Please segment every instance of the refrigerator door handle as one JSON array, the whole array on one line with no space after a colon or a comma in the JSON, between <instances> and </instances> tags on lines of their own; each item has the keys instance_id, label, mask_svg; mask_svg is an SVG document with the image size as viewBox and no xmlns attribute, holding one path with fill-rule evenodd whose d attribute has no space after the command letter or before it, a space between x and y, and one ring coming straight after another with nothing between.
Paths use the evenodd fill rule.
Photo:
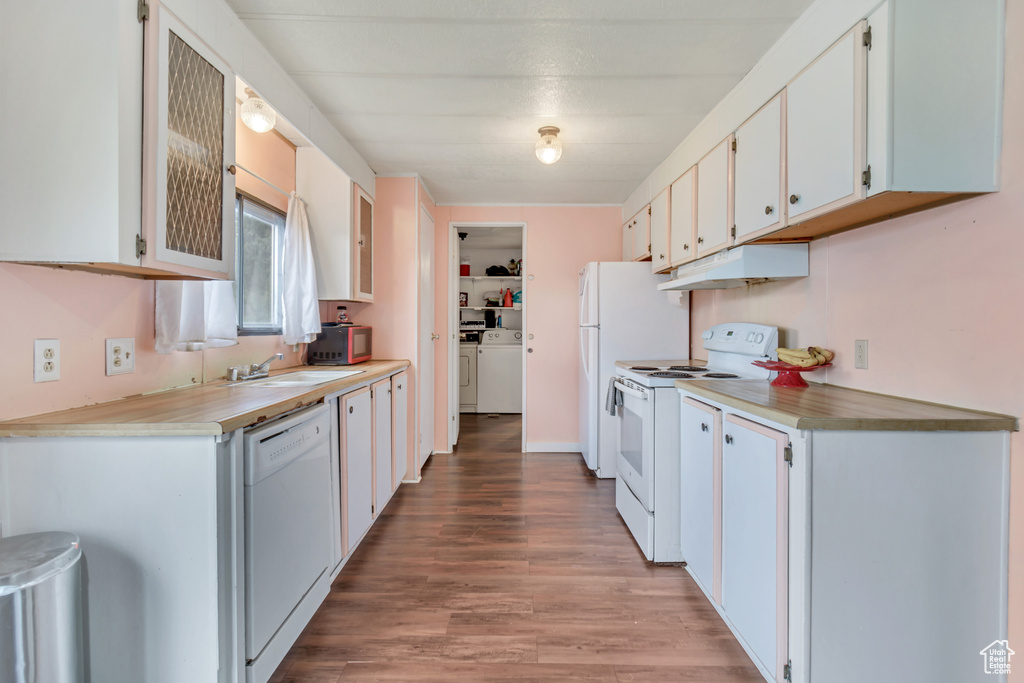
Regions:
<instances>
[{"instance_id":1,"label":"refrigerator door handle","mask_svg":"<svg viewBox=\"0 0 1024 683\"><path fill-rule=\"evenodd\" d=\"M581 363L583 367L585 378L589 384L590 379L589 367L587 363L587 349L585 348L584 333L585 326L580 326L579 330L580 340L580 345Z\"/></svg>"},{"instance_id":2,"label":"refrigerator door handle","mask_svg":"<svg viewBox=\"0 0 1024 683\"><path fill-rule=\"evenodd\" d=\"M585 312L588 302L587 291L589 287L589 274L585 267L581 274L582 283L580 289L580 297L579 320L580 326L584 325Z\"/></svg>"}]
</instances>

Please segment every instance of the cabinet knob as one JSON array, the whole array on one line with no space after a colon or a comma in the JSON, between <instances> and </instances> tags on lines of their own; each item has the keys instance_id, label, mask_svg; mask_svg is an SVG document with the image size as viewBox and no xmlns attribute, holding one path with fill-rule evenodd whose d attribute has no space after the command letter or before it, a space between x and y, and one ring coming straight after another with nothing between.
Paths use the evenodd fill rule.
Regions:
<instances>
[{"instance_id":1,"label":"cabinet knob","mask_svg":"<svg viewBox=\"0 0 1024 683\"><path fill-rule=\"evenodd\" d=\"M684 244L683 247L684 251L688 251L690 247L689 248L689 244Z\"/></svg>"},{"instance_id":2,"label":"cabinet knob","mask_svg":"<svg viewBox=\"0 0 1024 683\"><path fill-rule=\"evenodd\" d=\"M527 349L528 353L533 353L533 349L534 348L530 347Z\"/></svg>"},{"instance_id":3,"label":"cabinet knob","mask_svg":"<svg viewBox=\"0 0 1024 683\"><path fill-rule=\"evenodd\" d=\"M774 209L771 205L769 205L765 207L765 213L766 215L770 215L773 213Z\"/></svg>"},{"instance_id":4,"label":"cabinet knob","mask_svg":"<svg viewBox=\"0 0 1024 683\"><path fill-rule=\"evenodd\" d=\"M794 205L799 201L800 197L796 194L791 194L789 200L790 204Z\"/></svg>"},{"instance_id":5,"label":"cabinet knob","mask_svg":"<svg viewBox=\"0 0 1024 683\"><path fill-rule=\"evenodd\" d=\"M701 425L701 429L703 432L707 432L708 430L708 426L706 423L702 423Z\"/></svg>"},{"instance_id":6,"label":"cabinet knob","mask_svg":"<svg viewBox=\"0 0 1024 683\"><path fill-rule=\"evenodd\" d=\"M727 434L726 436L725 434L725 441L728 445L733 443L733 438L732 436Z\"/></svg>"},{"instance_id":7,"label":"cabinet knob","mask_svg":"<svg viewBox=\"0 0 1024 683\"><path fill-rule=\"evenodd\" d=\"M664 261L665 259L665 255L663 254L659 254L659 260Z\"/></svg>"},{"instance_id":8,"label":"cabinet knob","mask_svg":"<svg viewBox=\"0 0 1024 683\"><path fill-rule=\"evenodd\" d=\"M402 384L398 384L397 387L400 391L402 388Z\"/></svg>"},{"instance_id":9,"label":"cabinet knob","mask_svg":"<svg viewBox=\"0 0 1024 683\"><path fill-rule=\"evenodd\" d=\"M350 405L348 410L350 414L354 412L354 407Z\"/></svg>"},{"instance_id":10,"label":"cabinet knob","mask_svg":"<svg viewBox=\"0 0 1024 683\"><path fill-rule=\"evenodd\" d=\"M699 244L703 244L704 240L703 241L703 237L698 237L697 243Z\"/></svg>"}]
</instances>

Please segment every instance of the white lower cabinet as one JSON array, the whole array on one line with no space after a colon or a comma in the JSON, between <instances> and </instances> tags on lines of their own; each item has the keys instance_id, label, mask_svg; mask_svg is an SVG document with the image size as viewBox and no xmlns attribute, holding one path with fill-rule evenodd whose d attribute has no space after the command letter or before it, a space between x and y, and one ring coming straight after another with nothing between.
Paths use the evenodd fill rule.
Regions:
<instances>
[{"instance_id":1,"label":"white lower cabinet","mask_svg":"<svg viewBox=\"0 0 1024 683\"><path fill-rule=\"evenodd\" d=\"M1008 511L1009 441L1008 431L883 431L828 429L805 430L778 423L682 390L681 395L681 548L686 567L767 681L806 683L893 683L945 681L980 683L1006 679L984 673L979 651L991 642L1006 639Z\"/></svg>"},{"instance_id":2,"label":"white lower cabinet","mask_svg":"<svg viewBox=\"0 0 1024 683\"><path fill-rule=\"evenodd\" d=\"M371 385L371 395L373 407L373 425L374 499L372 508L375 519L389 500L394 490L392 470L393 464L392 421L392 382L389 377Z\"/></svg>"},{"instance_id":3,"label":"white lower cabinet","mask_svg":"<svg viewBox=\"0 0 1024 683\"><path fill-rule=\"evenodd\" d=\"M408 383L409 375L407 371L403 371L391 377L392 387L391 399L392 403L392 452L393 456L392 475L392 490L396 491L407 474L408 464L408 406L409 388Z\"/></svg>"},{"instance_id":4,"label":"white lower cabinet","mask_svg":"<svg viewBox=\"0 0 1024 683\"><path fill-rule=\"evenodd\" d=\"M365 387L341 396L339 402L342 488L344 501L343 545L345 556L349 555L373 522L373 426L370 387Z\"/></svg>"},{"instance_id":5,"label":"white lower cabinet","mask_svg":"<svg viewBox=\"0 0 1024 683\"><path fill-rule=\"evenodd\" d=\"M721 450L721 605L726 616L764 670L773 674L775 680L782 680L787 659L787 581L788 521L786 511L788 503L788 469L784 453L789 444L788 435L733 415L727 415L723 429L724 435Z\"/></svg>"}]
</instances>

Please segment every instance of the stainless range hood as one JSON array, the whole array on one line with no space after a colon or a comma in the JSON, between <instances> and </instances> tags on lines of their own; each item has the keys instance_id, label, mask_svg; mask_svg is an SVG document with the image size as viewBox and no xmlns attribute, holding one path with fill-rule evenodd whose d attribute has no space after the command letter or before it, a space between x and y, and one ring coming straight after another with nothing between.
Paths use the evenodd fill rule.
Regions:
<instances>
[{"instance_id":1,"label":"stainless range hood","mask_svg":"<svg viewBox=\"0 0 1024 683\"><path fill-rule=\"evenodd\" d=\"M672 279L659 285L660 290L726 289L775 280L800 277L805 277L809 274L808 243L790 244L744 245L723 251L679 267L672 275Z\"/></svg>"}]
</instances>

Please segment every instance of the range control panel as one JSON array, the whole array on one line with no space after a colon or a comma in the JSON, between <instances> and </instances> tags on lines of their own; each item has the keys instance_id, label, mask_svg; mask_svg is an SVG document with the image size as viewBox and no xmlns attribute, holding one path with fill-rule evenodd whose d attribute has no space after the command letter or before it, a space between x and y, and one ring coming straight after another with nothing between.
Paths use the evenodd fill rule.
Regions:
<instances>
[{"instance_id":1,"label":"range control panel","mask_svg":"<svg viewBox=\"0 0 1024 683\"><path fill-rule=\"evenodd\" d=\"M777 327L750 323L724 323L707 329L702 333L703 347L708 350L757 357L770 356L778 346L778 336Z\"/></svg>"}]
</instances>

